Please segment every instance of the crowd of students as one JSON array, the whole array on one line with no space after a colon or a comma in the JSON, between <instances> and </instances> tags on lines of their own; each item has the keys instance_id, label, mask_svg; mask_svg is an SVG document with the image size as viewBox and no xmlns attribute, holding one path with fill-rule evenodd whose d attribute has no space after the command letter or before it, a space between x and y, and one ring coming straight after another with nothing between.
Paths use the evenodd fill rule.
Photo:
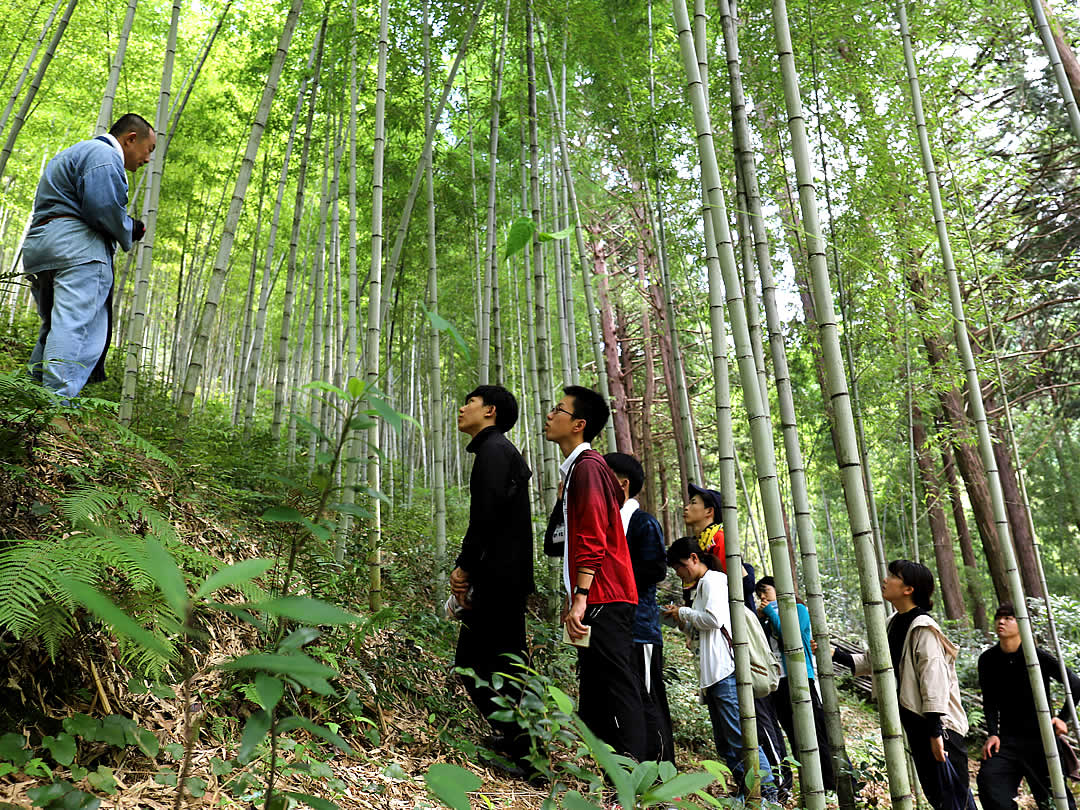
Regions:
<instances>
[{"instance_id":1,"label":"crowd of students","mask_svg":"<svg viewBox=\"0 0 1080 810\"><path fill-rule=\"evenodd\" d=\"M691 483L683 516L689 533L667 545L658 519L643 510L637 498L645 479L639 460L624 453L599 454L590 445L611 416L604 396L583 386L569 386L545 419L544 434L561 452L559 499L547 523L543 550L562 559L564 641L577 646L579 687L578 713L592 732L616 751L638 760L674 761L671 718L664 683L662 621L679 628L696 654L700 694L709 714L715 745L740 786L745 785L740 717L719 492ZM527 596L534 591L532 523L529 496L530 469L505 434L518 420L518 402L505 388L485 384L469 394L458 412L458 429L472 438L466 449L475 455L470 481L470 520L450 581L449 613L462 620L455 664L476 674L464 680L470 696L493 730L483 743L501 756L500 768L516 776L530 778L529 738L515 722L492 718L502 701L517 701L519 686L506 678L497 693L491 686L493 673L511 671L513 657L528 661L525 619ZM930 570L918 563L894 559L881 588L893 609L887 632L905 737L922 789L931 807L964 810L976 807L969 785L966 739L968 727L956 673L957 650L930 614L934 581ZM979 656L978 670L988 734L977 779L979 798L987 810L1015 808L1019 784L1025 778L1039 807L1051 806L1052 792L1013 606L1000 605L994 619L999 642ZM782 801L792 786L782 728L797 758L799 748L783 656L778 656L783 670L755 692L762 797ZM762 632L778 651L783 648L774 580L744 563L742 582L752 649ZM815 673L815 650L807 608L797 605L824 787L835 790L836 780ZM671 567L683 585L683 604L658 605L657 588ZM870 656L832 650L832 660L861 674L870 673ZM1043 681L1061 677L1057 659L1040 649ZM1059 739L1066 733L1066 707L1052 720ZM1080 694L1080 680L1068 672L1072 694Z\"/></svg>"}]
</instances>

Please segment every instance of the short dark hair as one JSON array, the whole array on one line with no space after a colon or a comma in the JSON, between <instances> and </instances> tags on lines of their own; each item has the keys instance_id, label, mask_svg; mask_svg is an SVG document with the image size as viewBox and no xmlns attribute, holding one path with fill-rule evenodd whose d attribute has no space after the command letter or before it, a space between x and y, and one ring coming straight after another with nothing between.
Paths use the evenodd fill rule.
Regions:
<instances>
[{"instance_id":1,"label":"short dark hair","mask_svg":"<svg viewBox=\"0 0 1080 810\"><path fill-rule=\"evenodd\" d=\"M1015 608L1013 602L1002 602L995 612L994 617L995 621L1000 618L1005 617L1016 617Z\"/></svg>"},{"instance_id":2,"label":"short dark hair","mask_svg":"<svg viewBox=\"0 0 1080 810\"><path fill-rule=\"evenodd\" d=\"M582 386L571 385L563 388L564 394L574 399L573 418L578 419L584 419L586 423L583 433L583 440L590 442L601 432L610 417L610 410L606 400L599 392Z\"/></svg>"},{"instance_id":3,"label":"short dark hair","mask_svg":"<svg viewBox=\"0 0 1080 810\"><path fill-rule=\"evenodd\" d=\"M673 542L667 551L667 565L673 569L684 560L688 560L691 554L695 554L710 570L723 571L723 567L717 557L710 552L702 550L695 539L690 537L680 537Z\"/></svg>"},{"instance_id":4,"label":"short dark hair","mask_svg":"<svg viewBox=\"0 0 1080 810\"><path fill-rule=\"evenodd\" d=\"M611 452L604 455L604 460L616 475L628 479L629 485L629 496L634 497L641 491L644 481L644 471L640 462L633 456L625 453Z\"/></svg>"},{"instance_id":5,"label":"short dark hair","mask_svg":"<svg viewBox=\"0 0 1080 810\"><path fill-rule=\"evenodd\" d=\"M888 564L888 571L902 580L904 584L913 588L912 599L916 606L929 611L932 607L931 597L934 590L934 580L932 572L924 565L904 559L895 559Z\"/></svg>"},{"instance_id":6,"label":"short dark hair","mask_svg":"<svg viewBox=\"0 0 1080 810\"><path fill-rule=\"evenodd\" d=\"M127 113L118 118L109 131L110 134L118 138L131 132L135 132L141 138L145 138L153 131L153 127L146 119L139 115L134 113Z\"/></svg>"},{"instance_id":7,"label":"short dark hair","mask_svg":"<svg viewBox=\"0 0 1080 810\"><path fill-rule=\"evenodd\" d=\"M519 413L518 404L513 394L504 387L497 385L479 385L465 397L465 402L474 397L479 397L485 405L495 407L495 428L503 433L507 432L516 424Z\"/></svg>"},{"instance_id":8,"label":"short dark hair","mask_svg":"<svg viewBox=\"0 0 1080 810\"><path fill-rule=\"evenodd\" d=\"M776 587L774 577L770 575L765 575L755 583L754 591L759 594L763 592L765 587L768 586Z\"/></svg>"}]
</instances>

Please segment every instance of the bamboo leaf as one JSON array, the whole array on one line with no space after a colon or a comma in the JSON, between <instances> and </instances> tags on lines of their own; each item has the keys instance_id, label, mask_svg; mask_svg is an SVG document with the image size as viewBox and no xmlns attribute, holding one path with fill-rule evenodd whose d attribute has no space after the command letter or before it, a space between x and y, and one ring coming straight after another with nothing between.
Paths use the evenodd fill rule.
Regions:
<instances>
[{"instance_id":1,"label":"bamboo leaf","mask_svg":"<svg viewBox=\"0 0 1080 810\"><path fill-rule=\"evenodd\" d=\"M423 310L432 324L433 328L440 332L449 331L461 350L467 362L472 361L472 352L459 331L450 321L444 318L437 313L429 310L421 304Z\"/></svg>"},{"instance_id":2,"label":"bamboo leaf","mask_svg":"<svg viewBox=\"0 0 1080 810\"><path fill-rule=\"evenodd\" d=\"M458 766L445 763L433 763L423 777L425 782L433 794L446 805L454 810L470 810L471 806L467 793L478 790L482 785L480 778L473 773Z\"/></svg>"},{"instance_id":3,"label":"bamboo leaf","mask_svg":"<svg viewBox=\"0 0 1080 810\"><path fill-rule=\"evenodd\" d=\"M307 794L290 791L284 791L284 795L312 808L315 810L340 810L338 805L331 801Z\"/></svg>"},{"instance_id":4,"label":"bamboo leaf","mask_svg":"<svg viewBox=\"0 0 1080 810\"><path fill-rule=\"evenodd\" d=\"M544 242L556 240L561 240L566 238L575 233L576 226L572 225L554 233L540 232L538 236L539 241Z\"/></svg>"},{"instance_id":5,"label":"bamboo leaf","mask_svg":"<svg viewBox=\"0 0 1080 810\"><path fill-rule=\"evenodd\" d=\"M326 728L304 718L295 715L284 719L279 723L278 730L282 733L287 733L296 728L302 728L310 733L331 743L347 754L352 755L352 748L343 738Z\"/></svg>"},{"instance_id":6,"label":"bamboo leaf","mask_svg":"<svg viewBox=\"0 0 1080 810\"><path fill-rule=\"evenodd\" d=\"M252 714L245 725L236 758L241 762L249 761L258 745L264 740L270 730L271 718L267 712L261 710Z\"/></svg>"},{"instance_id":7,"label":"bamboo leaf","mask_svg":"<svg viewBox=\"0 0 1080 810\"><path fill-rule=\"evenodd\" d=\"M281 699L284 693L284 683L279 679L260 672L255 675L254 686L259 703L266 712L271 712Z\"/></svg>"},{"instance_id":8,"label":"bamboo leaf","mask_svg":"<svg viewBox=\"0 0 1080 810\"><path fill-rule=\"evenodd\" d=\"M642 796L643 802L660 802L672 800L677 797L689 795L712 784L716 779L712 774L699 772L697 773L683 773L664 783L653 788Z\"/></svg>"},{"instance_id":9,"label":"bamboo leaf","mask_svg":"<svg viewBox=\"0 0 1080 810\"><path fill-rule=\"evenodd\" d=\"M275 564L273 560L255 558L242 561L218 570L205 580L194 595L197 600L209 595L220 589L249 582L266 572Z\"/></svg>"},{"instance_id":10,"label":"bamboo leaf","mask_svg":"<svg viewBox=\"0 0 1080 810\"><path fill-rule=\"evenodd\" d=\"M296 596L287 596L247 606L252 609L312 625L340 625L351 624L359 621L359 617L322 600Z\"/></svg>"},{"instance_id":11,"label":"bamboo leaf","mask_svg":"<svg viewBox=\"0 0 1080 810\"><path fill-rule=\"evenodd\" d=\"M141 646L164 659L171 659L174 653L162 640L138 624L110 600L90 585L71 579L64 578L60 580L64 589L80 604L111 627L114 632L127 637Z\"/></svg>"},{"instance_id":12,"label":"bamboo leaf","mask_svg":"<svg viewBox=\"0 0 1080 810\"><path fill-rule=\"evenodd\" d=\"M264 653L251 653L221 664L221 670L260 670L279 674L315 677L320 678L331 678L337 675L336 671L303 654L283 655Z\"/></svg>"},{"instance_id":13,"label":"bamboo leaf","mask_svg":"<svg viewBox=\"0 0 1080 810\"><path fill-rule=\"evenodd\" d=\"M513 221L508 236L504 256L504 260L509 258L520 251L529 243L536 228L535 224L531 218L521 217Z\"/></svg>"},{"instance_id":14,"label":"bamboo leaf","mask_svg":"<svg viewBox=\"0 0 1080 810\"><path fill-rule=\"evenodd\" d=\"M186 586L183 575L170 554L164 549L158 541L152 538L147 538L145 546L147 561L147 570L153 578L172 609L179 618L184 616L188 599Z\"/></svg>"}]
</instances>

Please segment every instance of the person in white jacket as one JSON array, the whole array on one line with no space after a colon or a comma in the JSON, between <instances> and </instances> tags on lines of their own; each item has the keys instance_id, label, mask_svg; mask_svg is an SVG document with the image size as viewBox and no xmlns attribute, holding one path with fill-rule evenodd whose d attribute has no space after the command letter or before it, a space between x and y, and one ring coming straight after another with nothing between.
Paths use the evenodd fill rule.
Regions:
<instances>
[{"instance_id":1,"label":"person in white jacket","mask_svg":"<svg viewBox=\"0 0 1080 810\"><path fill-rule=\"evenodd\" d=\"M668 564L680 578L685 588L695 588L691 606L668 605L663 610L664 615L688 634L697 648L699 665L699 684L710 716L715 744L719 754L730 768L741 793L745 784L742 753L743 745L731 634L727 579L716 557L700 548L692 538L684 537L673 542L667 553ZM759 746L758 754L763 798L776 801L777 787L764 752Z\"/></svg>"}]
</instances>

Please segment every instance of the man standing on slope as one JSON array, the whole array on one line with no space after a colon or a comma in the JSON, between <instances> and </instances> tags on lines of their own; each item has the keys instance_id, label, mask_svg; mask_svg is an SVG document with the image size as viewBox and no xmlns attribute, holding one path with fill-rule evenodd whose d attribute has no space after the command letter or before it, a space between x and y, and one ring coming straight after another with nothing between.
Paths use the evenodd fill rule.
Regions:
<instances>
[{"instance_id":1,"label":"man standing on slope","mask_svg":"<svg viewBox=\"0 0 1080 810\"><path fill-rule=\"evenodd\" d=\"M144 224L127 216L128 186L125 170L133 172L148 162L156 144L156 133L146 119L131 112L120 117L107 134L73 145L50 160L37 186L32 223L23 247L23 268L29 277L42 322L39 338L29 359L33 378L64 397L76 397L87 382L104 380L104 360L111 333L111 299L113 283L113 254L117 245L126 251L145 234Z\"/></svg>"},{"instance_id":2,"label":"man standing on slope","mask_svg":"<svg viewBox=\"0 0 1080 810\"><path fill-rule=\"evenodd\" d=\"M983 750L983 759L977 779L979 797L984 810L1014 810L1017 806L1015 799L1022 779L1026 778L1033 797L1040 808L1052 808L1054 804L1047 762L1042 743L1037 714L1013 604L1002 602L995 614L995 628L1000 642L981 653L978 662L978 673L988 734ZM1050 696L1049 679L1061 680L1060 667L1057 658L1044 650L1036 650L1047 696ZM1066 720L1070 718L1067 703L1052 721L1055 734L1061 737L1067 733ZM1071 692L1075 699L1080 697L1080 679L1067 669ZM1067 787L1066 794L1069 808L1077 807L1071 792Z\"/></svg>"},{"instance_id":3,"label":"man standing on slope","mask_svg":"<svg viewBox=\"0 0 1080 810\"><path fill-rule=\"evenodd\" d=\"M564 458L559 468L563 483L562 505L565 534L563 581L569 598L563 620L568 638L588 645L579 647L579 714L591 731L618 752L640 760L645 757L645 729L639 681L634 670L632 629L638 596L620 512L623 495L613 472L589 443L599 434L610 415L609 406L598 392L579 386L567 386L559 403L546 415L545 438L557 444Z\"/></svg>"},{"instance_id":4,"label":"man standing on slope","mask_svg":"<svg viewBox=\"0 0 1080 810\"><path fill-rule=\"evenodd\" d=\"M459 604L465 608L455 658L456 666L473 670L484 682L490 682L494 672L519 673L508 655L528 661L525 620L527 596L535 590L532 560L532 530L528 483L532 473L514 445L504 436L518 420L518 401L502 386L482 385L470 393L458 413L457 428L472 438L466 449L476 456L470 478L470 520L456 564L450 576L451 588ZM464 684L481 715L488 719L494 733L489 745L510 761L510 768L502 768L516 776L527 777L531 771L525 758L529 751L529 739L516 723L490 719L492 713L500 710L494 690L467 677ZM501 694L515 702L520 694L515 681L506 678Z\"/></svg>"},{"instance_id":5,"label":"man standing on slope","mask_svg":"<svg viewBox=\"0 0 1080 810\"><path fill-rule=\"evenodd\" d=\"M656 599L657 584L665 579L667 571L666 546L659 520L640 507L637 497L643 487L645 476L641 463L631 454L612 452L604 455L604 460L613 471L625 497L621 515L639 597L633 625L634 665L641 683L646 730L646 759L653 761L669 761L674 765L674 755L671 720L663 676L663 641L661 631L659 606Z\"/></svg>"}]
</instances>

